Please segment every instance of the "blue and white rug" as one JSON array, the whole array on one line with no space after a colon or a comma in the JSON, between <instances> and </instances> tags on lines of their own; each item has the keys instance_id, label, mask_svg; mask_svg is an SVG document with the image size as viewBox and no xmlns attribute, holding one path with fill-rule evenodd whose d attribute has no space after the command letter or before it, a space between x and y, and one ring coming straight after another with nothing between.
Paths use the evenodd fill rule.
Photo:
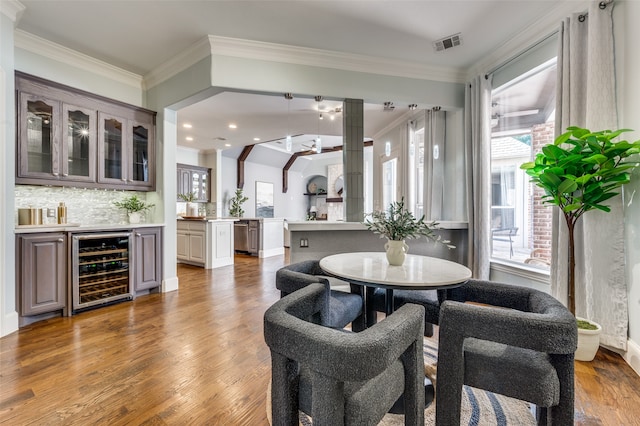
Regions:
<instances>
[{"instance_id":1,"label":"blue and white rug","mask_svg":"<svg viewBox=\"0 0 640 426\"><path fill-rule=\"evenodd\" d=\"M464 386L462 395L461 412L461 425L476 426L503 426L512 425L523 426L536 425L529 403L467 386ZM437 352L437 343L432 340L424 338L424 347L425 373L435 384L436 374ZM387 414L379 426L395 426L404 424L404 419L402 415ZM435 425L435 400L425 411L425 426Z\"/></svg>"}]
</instances>

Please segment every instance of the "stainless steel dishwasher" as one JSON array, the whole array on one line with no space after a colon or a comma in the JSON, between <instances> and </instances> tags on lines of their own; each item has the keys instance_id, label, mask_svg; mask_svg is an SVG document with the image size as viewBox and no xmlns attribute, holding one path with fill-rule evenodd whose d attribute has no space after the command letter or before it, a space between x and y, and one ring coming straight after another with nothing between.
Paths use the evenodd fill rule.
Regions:
<instances>
[{"instance_id":1,"label":"stainless steel dishwasher","mask_svg":"<svg viewBox=\"0 0 640 426\"><path fill-rule=\"evenodd\" d=\"M234 225L234 247L235 251L239 251L248 252L249 247L248 240L248 223L240 223L236 222Z\"/></svg>"}]
</instances>

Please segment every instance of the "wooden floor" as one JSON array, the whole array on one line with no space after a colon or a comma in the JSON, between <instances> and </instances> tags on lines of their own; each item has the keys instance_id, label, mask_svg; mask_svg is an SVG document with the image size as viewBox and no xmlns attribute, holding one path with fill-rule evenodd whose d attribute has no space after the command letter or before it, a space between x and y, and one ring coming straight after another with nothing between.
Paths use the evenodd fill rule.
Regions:
<instances>
[{"instance_id":1,"label":"wooden floor","mask_svg":"<svg viewBox=\"0 0 640 426\"><path fill-rule=\"evenodd\" d=\"M0 340L0 425L266 425L265 393L270 373L270 356L263 339L262 317L265 309L280 297L274 286L275 271L286 263L284 255L262 259L239 255L234 266L205 271L201 268L179 265L180 290L174 292L140 297L135 300L83 313L70 318L57 318L33 324ZM640 425L640 379L619 356L602 349L593 363L576 362L576 425Z\"/></svg>"}]
</instances>

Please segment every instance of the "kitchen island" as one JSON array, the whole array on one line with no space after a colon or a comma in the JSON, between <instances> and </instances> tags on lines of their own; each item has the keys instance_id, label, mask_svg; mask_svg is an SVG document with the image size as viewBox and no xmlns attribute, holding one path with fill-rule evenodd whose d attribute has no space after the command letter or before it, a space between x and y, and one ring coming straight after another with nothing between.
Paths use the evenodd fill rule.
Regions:
<instances>
[{"instance_id":1,"label":"kitchen island","mask_svg":"<svg viewBox=\"0 0 640 426\"><path fill-rule=\"evenodd\" d=\"M209 219L205 218L192 219L180 218L177 222L177 259L179 263L185 263L211 269L234 264L234 249L233 245L234 237L234 222L238 220L234 218Z\"/></svg>"}]
</instances>

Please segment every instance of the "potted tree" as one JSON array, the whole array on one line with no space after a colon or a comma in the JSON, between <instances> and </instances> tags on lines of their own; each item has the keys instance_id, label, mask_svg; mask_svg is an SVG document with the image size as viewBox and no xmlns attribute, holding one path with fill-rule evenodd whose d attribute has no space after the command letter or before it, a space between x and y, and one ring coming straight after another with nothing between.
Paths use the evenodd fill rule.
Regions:
<instances>
[{"instance_id":1,"label":"potted tree","mask_svg":"<svg viewBox=\"0 0 640 426\"><path fill-rule=\"evenodd\" d=\"M399 266L403 264L408 248L405 240L422 236L434 241L443 243L449 248L456 248L447 240L443 240L440 235L436 235L434 231L438 224L434 221L428 224L425 220L424 215L418 219L408 210L405 208L404 197L401 201L391 203L386 211L378 211L365 215L365 220L364 224L368 230L380 235L380 238L386 237L388 241L385 244L386 256L390 265Z\"/></svg>"},{"instance_id":2,"label":"potted tree","mask_svg":"<svg viewBox=\"0 0 640 426\"><path fill-rule=\"evenodd\" d=\"M619 194L621 186L630 181L630 172L640 164L636 162L626 161L629 157L640 152L640 141L630 142L623 140L616 142L612 141L623 133L632 130L624 129L614 131L606 130L594 132L580 127L568 127L566 132L559 136L554 142L543 147L542 152L537 154L534 161L522 164L521 168L531 177L531 181L545 191L542 202L560 207L568 229L568 308L575 316L575 245L574 232L577 221L588 211L596 209L609 212L606 201ZM578 319L579 339L576 360L592 360L596 353L599 345L600 325L588 326L589 321ZM584 348L590 341L591 349Z\"/></svg>"},{"instance_id":3,"label":"potted tree","mask_svg":"<svg viewBox=\"0 0 640 426\"><path fill-rule=\"evenodd\" d=\"M243 217L244 211L241 205L249 199L243 195L243 188L237 188L234 196L230 200L230 208L229 212L230 216L237 217Z\"/></svg>"},{"instance_id":4,"label":"potted tree","mask_svg":"<svg viewBox=\"0 0 640 426\"><path fill-rule=\"evenodd\" d=\"M148 210L154 206L154 204L147 203L135 194L118 201L114 201L115 206L126 210L128 214L129 219L129 223L139 223L141 219L141 215Z\"/></svg>"}]
</instances>

